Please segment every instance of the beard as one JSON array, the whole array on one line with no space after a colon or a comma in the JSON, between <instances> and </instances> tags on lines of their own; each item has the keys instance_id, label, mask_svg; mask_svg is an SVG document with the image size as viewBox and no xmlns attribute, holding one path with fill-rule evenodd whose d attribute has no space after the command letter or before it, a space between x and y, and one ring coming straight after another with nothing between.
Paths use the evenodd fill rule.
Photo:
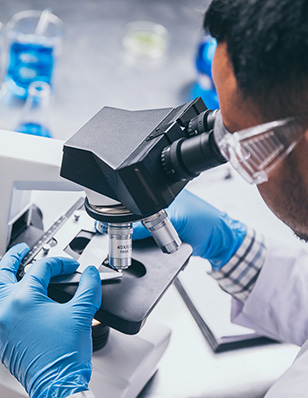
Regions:
<instances>
[{"instance_id":1,"label":"beard","mask_svg":"<svg viewBox=\"0 0 308 398\"><path fill-rule=\"evenodd\" d=\"M307 177L296 158L291 155L285 163L285 167L281 167L273 178L270 177L268 182L263 183L258 186L259 191L263 199L272 212L283 222L288 226L301 241L308 242L308 184Z\"/></svg>"},{"instance_id":2,"label":"beard","mask_svg":"<svg viewBox=\"0 0 308 398\"><path fill-rule=\"evenodd\" d=\"M307 243L308 241L308 233L304 233L306 232L302 233L297 231L293 229L293 231L296 237L300 239L299 240Z\"/></svg>"}]
</instances>

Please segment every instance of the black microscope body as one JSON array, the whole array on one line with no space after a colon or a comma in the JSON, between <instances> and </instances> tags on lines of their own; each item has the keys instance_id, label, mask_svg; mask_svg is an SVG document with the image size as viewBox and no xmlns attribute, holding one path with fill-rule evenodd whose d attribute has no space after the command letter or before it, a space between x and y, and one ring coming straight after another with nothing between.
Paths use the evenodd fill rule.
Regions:
<instances>
[{"instance_id":1,"label":"black microscope body","mask_svg":"<svg viewBox=\"0 0 308 398\"><path fill-rule=\"evenodd\" d=\"M211 141L209 133L214 123L213 111L209 111L201 99L197 99L176 108L134 111L105 107L100 111L70 139L65 144L61 172L62 176L96 192L118 201L131 211L131 217L133 221L149 216L169 206L174 199L190 180L198 175L203 170L225 162L215 147L215 143ZM207 148L212 143L213 149L209 154ZM102 221L108 221L103 217Z\"/></svg>"},{"instance_id":2,"label":"black microscope body","mask_svg":"<svg viewBox=\"0 0 308 398\"><path fill-rule=\"evenodd\" d=\"M105 107L101 110L72 137L64 144L61 170L60 175L84 187L92 192L101 195L103 211L87 197L85 201L85 210L95 220L115 226L146 219L157 213L162 238L169 237L168 223L159 221L161 212L168 207L188 182L202 171L226 162L225 158L219 152L212 133L216 111L208 110L201 99L197 99L176 108L134 111ZM116 329L129 334L137 333L144 323L147 317L164 293L187 263L192 252L191 247L184 243L171 255L158 249L152 239L132 243L131 265L122 271L122 279L105 283L103 287L103 304L96 315L97 319ZM74 294L76 287L69 286L54 287L53 297L61 301L66 300ZM113 205L104 206L105 197L116 202L115 207L124 208L124 212L108 212ZM120 247L122 238L126 242L126 237L119 237Z\"/></svg>"}]
</instances>

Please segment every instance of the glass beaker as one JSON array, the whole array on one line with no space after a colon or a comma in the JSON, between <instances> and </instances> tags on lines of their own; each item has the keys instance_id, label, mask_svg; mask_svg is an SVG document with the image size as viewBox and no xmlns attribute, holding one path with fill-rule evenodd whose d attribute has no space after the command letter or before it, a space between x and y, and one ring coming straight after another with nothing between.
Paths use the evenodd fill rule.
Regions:
<instances>
[{"instance_id":1,"label":"glass beaker","mask_svg":"<svg viewBox=\"0 0 308 398\"><path fill-rule=\"evenodd\" d=\"M23 98L27 97L29 85L34 81L43 81L47 83L51 86L55 63L60 51L64 30L64 23L47 9L43 11L33 10L28 10L20 12L14 15L8 23L5 29L6 66L5 77L4 79L11 92L18 97Z\"/></svg>"}]
</instances>

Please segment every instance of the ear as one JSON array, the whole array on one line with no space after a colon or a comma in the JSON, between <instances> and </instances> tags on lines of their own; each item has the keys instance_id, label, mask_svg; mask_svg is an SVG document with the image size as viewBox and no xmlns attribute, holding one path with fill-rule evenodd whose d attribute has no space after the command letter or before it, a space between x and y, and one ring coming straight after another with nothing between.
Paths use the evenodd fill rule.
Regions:
<instances>
[{"instance_id":1,"label":"ear","mask_svg":"<svg viewBox=\"0 0 308 398\"><path fill-rule=\"evenodd\" d=\"M226 127L230 132L234 132L262 123L262 119L256 112L257 109L251 98L245 97L239 87L234 73L234 69L227 49L227 45L224 41L220 43L218 43L212 64L212 74L219 100L220 108L223 120Z\"/></svg>"}]
</instances>

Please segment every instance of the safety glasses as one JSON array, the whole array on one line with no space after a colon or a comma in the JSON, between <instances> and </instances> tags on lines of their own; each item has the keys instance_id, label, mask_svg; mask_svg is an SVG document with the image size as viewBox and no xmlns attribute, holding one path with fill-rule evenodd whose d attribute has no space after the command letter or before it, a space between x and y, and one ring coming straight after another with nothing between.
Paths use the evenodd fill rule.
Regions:
<instances>
[{"instance_id":1,"label":"safety glasses","mask_svg":"<svg viewBox=\"0 0 308 398\"><path fill-rule=\"evenodd\" d=\"M294 148L303 138L308 128L308 117L292 117L263 124L233 133L231 133L224 127L220 111L215 118L214 134L215 140L222 154L239 174L248 182L252 184L260 184L268 180L269 175Z\"/></svg>"}]
</instances>

